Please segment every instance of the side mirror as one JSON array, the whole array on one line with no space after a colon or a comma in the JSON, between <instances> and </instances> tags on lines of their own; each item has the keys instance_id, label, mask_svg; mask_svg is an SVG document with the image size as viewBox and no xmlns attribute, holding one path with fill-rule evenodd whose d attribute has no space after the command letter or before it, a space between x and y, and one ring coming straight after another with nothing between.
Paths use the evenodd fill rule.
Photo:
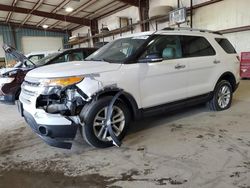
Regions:
<instances>
[{"instance_id":1,"label":"side mirror","mask_svg":"<svg viewBox=\"0 0 250 188\"><path fill-rule=\"evenodd\" d=\"M157 53L153 53L155 54L149 54L144 58L138 60L140 64L141 63L147 63L162 62L163 60L163 59L161 55Z\"/></svg>"}]
</instances>

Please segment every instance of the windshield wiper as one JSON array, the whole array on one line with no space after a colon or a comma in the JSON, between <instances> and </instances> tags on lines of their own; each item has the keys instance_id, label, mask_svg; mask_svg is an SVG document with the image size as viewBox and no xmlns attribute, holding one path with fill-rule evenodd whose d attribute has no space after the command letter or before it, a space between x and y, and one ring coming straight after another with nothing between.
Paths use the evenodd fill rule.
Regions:
<instances>
[{"instance_id":1,"label":"windshield wiper","mask_svg":"<svg viewBox=\"0 0 250 188\"><path fill-rule=\"evenodd\" d=\"M84 59L87 61L102 61L102 59L99 59L92 58L88 59Z\"/></svg>"},{"instance_id":2,"label":"windshield wiper","mask_svg":"<svg viewBox=\"0 0 250 188\"><path fill-rule=\"evenodd\" d=\"M103 61L105 61L109 63L113 63L118 61L117 60L107 59L109 58L103 58Z\"/></svg>"},{"instance_id":3,"label":"windshield wiper","mask_svg":"<svg viewBox=\"0 0 250 188\"><path fill-rule=\"evenodd\" d=\"M85 61L104 61L110 63L116 62L116 60L114 60L106 58L100 59L91 58L89 59L85 59Z\"/></svg>"}]
</instances>

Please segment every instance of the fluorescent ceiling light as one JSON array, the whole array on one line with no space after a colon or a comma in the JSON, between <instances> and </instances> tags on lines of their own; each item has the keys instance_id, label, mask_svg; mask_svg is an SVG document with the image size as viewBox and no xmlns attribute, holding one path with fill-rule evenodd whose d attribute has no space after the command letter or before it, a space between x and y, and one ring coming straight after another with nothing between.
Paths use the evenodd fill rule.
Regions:
<instances>
[{"instance_id":1,"label":"fluorescent ceiling light","mask_svg":"<svg viewBox=\"0 0 250 188\"><path fill-rule=\"evenodd\" d=\"M72 12L74 9L71 7L66 7L65 11L68 12Z\"/></svg>"},{"instance_id":2,"label":"fluorescent ceiling light","mask_svg":"<svg viewBox=\"0 0 250 188\"><path fill-rule=\"evenodd\" d=\"M45 29L46 29L50 26L46 25L41 26Z\"/></svg>"}]
</instances>

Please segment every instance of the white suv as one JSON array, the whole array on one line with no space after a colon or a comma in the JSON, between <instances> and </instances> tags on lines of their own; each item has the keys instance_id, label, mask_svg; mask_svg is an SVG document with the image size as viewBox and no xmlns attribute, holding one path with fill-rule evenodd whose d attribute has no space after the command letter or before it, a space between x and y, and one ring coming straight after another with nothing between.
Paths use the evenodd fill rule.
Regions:
<instances>
[{"instance_id":1,"label":"white suv","mask_svg":"<svg viewBox=\"0 0 250 188\"><path fill-rule=\"evenodd\" d=\"M228 109L231 104L233 93L237 88L239 83L239 62L238 57L233 47L226 38L218 33L202 30L192 30L167 28L161 31L140 33L117 39L103 47L87 58L85 62L75 62L51 65L36 69L28 73L22 86L22 91L20 97L19 109L29 125L40 137L50 145L63 148L71 148L72 142L79 128L85 140L91 145L97 147L108 147L114 145L113 133L118 141L124 137L131 120L189 105L208 102L209 109L218 111ZM120 91L120 95L111 108L111 122L107 123L108 109L113 98ZM112 131L107 127L112 126Z\"/></svg>"}]
</instances>

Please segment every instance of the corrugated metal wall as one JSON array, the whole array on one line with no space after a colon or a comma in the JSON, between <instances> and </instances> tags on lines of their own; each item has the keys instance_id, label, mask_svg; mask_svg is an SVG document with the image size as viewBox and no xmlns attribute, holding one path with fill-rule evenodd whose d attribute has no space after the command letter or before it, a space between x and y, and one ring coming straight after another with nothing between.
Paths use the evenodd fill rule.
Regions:
<instances>
[{"instance_id":1,"label":"corrugated metal wall","mask_svg":"<svg viewBox=\"0 0 250 188\"><path fill-rule=\"evenodd\" d=\"M10 26L0 25L0 35L4 36L3 37L3 42L7 44L10 44L11 46L15 46L14 40L12 32L12 28ZM7 61L9 59L11 59L10 56L6 56Z\"/></svg>"},{"instance_id":2,"label":"corrugated metal wall","mask_svg":"<svg viewBox=\"0 0 250 188\"><path fill-rule=\"evenodd\" d=\"M4 25L0 25L0 34L1 36L2 34L4 43L14 46L17 50L22 51L22 49L21 40L23 36L37 36L42 37L40 36L55 37L63 37L64 43L65 44L67 44L69 36L67 33L64 33L47 31L25 28L14 28L14 29L10 26ZM68 46L64 46L64 48L68 48ZM10 59L10 57L5 57L8 59Z\"/></svg>"},{"instance_id":3,"label":"corrugated metal wall","mask_svg":"<svg viewBox=\"0 0 250 188\"><path fill-rule=\"evenodd\" d=\"M21 47L21 42L22 36L37 36L42 37L40 36L53 37L63 37L64 40L63 43L66 44L68 40L68 35L63 33L47 31L40 30L36 30L24 28L19 28L21 29L16 28L18 29L15 29L17 48L17 49L21 50L22 46Z\"/></svg>"}]
</instances>

